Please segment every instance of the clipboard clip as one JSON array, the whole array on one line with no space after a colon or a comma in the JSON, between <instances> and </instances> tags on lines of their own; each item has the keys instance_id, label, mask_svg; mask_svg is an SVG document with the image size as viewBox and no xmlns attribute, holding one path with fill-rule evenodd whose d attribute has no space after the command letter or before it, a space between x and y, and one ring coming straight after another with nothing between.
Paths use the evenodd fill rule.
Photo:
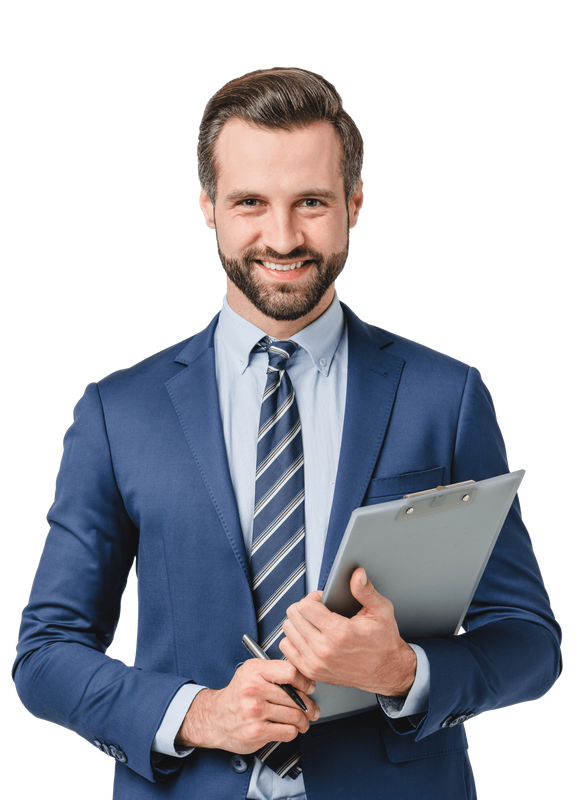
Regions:
<instances>
[{"instance_id":1,"label":"clipboard clip","mask_svg":"<svg viewBox=\"0 0 580 800\"><path fill-rule=\"evenodd\" d=\"M454 484L446 485L439 485L433 489L425 490L417 492L404 495L403 499L411 498L428 494L445 489L453 488L467 485L476 483L474 480L469 480L467 481L459 482Z\"/></svg>"},{"instance_id":2,"label":"clipboard clip","mask_svg":"<svg viewBox=\"0 0 580 800\"><path fill-rule=\"evenodd\" d=\"M472 503L477 493L476 481L471 480L445 486L438 486L432 489L404 495L402 499L410 501L407 507L401 509L397 517L397 521L416 517L462 507ZM468 486L473 487L466 490Z\"/></svg>"}]
</instances>

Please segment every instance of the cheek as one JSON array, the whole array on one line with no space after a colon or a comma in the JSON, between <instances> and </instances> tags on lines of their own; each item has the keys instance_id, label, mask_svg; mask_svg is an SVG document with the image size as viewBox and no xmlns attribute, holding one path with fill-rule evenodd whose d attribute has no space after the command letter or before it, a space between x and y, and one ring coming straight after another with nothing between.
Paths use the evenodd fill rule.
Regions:
<instances>
[{"instance_id":1,"label":"cheek","mask_svg":"<svg viewBox=\"0 0 580 800\"><path fill-rule=\"evenodd\" d=\"M251 218L238 215L222 210L218 207L215 214L217 235L220 249L226 257L237 258L246 250L255 245L259 238L259 221Z\"/></svg>"},{"instance_id":2,"label":"cheek","mask_svg":"<svg viewBox=\"0 0 580 800\"><path fill-rule=\"evenodd\" d=\"M308 227L307 235L309 244L314 248L327 254L340 252L345 248L348 238L346 214L344 220L334 219L330 220L324 217L311 221Z\"/></svg>"},{"instance_id":3,"label":"cheek","mask_svg":"<svg viewBox=\"0 0 580 800\"><path fill-rule=\"evenodd\" d=\"M227 226L226 235L227 246L233 255L239 256L245 251L259 243L260 239L260 225L255 221L244 219L239 219L232 222Z\"/></svg>"}]
</instances>

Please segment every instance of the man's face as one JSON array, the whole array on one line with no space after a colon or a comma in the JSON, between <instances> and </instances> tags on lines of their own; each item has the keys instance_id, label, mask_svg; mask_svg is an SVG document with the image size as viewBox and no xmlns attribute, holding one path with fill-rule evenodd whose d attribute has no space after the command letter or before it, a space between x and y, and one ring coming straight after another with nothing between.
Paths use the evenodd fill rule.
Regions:
<instances>
[{"instance_id":1,"label":"man's face","mask_svg":"<svg viewBox=\"0 0 580 800\"><path fill-rule=\"evenodd\" d=\"M263 129L234 118L222 128L216 147L218 170L217 193L215 208L202 190L201 204L208 226L215 227L220 257L229 279L262 314L277 320L295 320L305 316L315 309L342 270L348 254L348 230L356 223L362 199L361 186L346 205L342 173L342 151L339 138L333 127L325 122L290 131Z\"/></svg>"}]
</instances>

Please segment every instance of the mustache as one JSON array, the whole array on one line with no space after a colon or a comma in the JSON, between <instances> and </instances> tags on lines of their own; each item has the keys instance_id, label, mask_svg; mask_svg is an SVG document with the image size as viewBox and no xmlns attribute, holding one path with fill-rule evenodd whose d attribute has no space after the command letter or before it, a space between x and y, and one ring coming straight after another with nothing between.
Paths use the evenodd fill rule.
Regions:
<instances>
[{"instance_id":1,"label":"mustache","mask_svg":"<svg viewBox=\"0 0 580 800\"><path fill-rule=\"evenodd\" d=\"M256 260L261 261L290 261L290 262L311 260L320 262L324 259L321 254L308 248L299 247L285 254L281 254L271 248L267 247L260 250L256 248L250 249L244 253L243 260L247 265Z\"/></svg>"}]
</instances>

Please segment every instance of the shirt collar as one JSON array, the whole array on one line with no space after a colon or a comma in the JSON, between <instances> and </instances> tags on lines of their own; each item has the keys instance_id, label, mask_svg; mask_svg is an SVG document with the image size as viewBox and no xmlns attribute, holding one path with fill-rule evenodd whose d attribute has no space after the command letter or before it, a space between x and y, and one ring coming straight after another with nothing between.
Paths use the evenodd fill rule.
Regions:
<instances>
[{"instance_id":1,"label":"shirt collar","mask_svg":"<svg viewBox=\"0 0 580 800\"><path fill-rule=\"evenodd\" d=\"M333 300L328 309L319 317L303 329L290 338L296 342L305 350L320 373L327 376L344 329L344 315L335 291ZM229 305L225 296L216 331L221 343L232 358L236 369L242 374L248 365L251 352L258 341L267 334L234 311Z\"/></svg>"}]
</instances>

